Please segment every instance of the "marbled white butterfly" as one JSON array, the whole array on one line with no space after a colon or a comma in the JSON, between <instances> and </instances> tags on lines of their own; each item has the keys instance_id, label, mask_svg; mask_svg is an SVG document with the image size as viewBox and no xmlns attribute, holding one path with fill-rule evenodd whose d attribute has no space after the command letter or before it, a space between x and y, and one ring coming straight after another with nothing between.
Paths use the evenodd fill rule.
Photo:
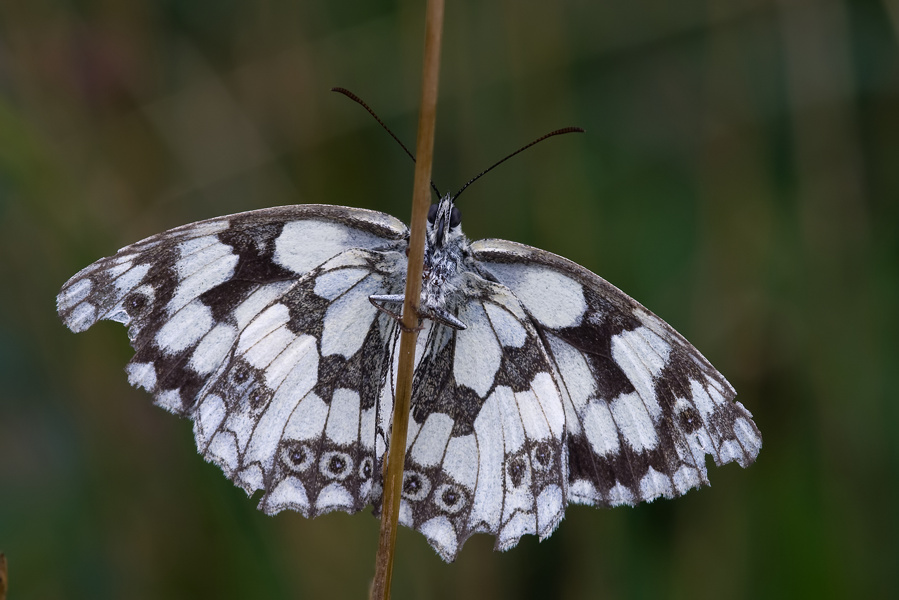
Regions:
<instances>
[{"instance_id":1,"label":"marbled white butterfly","mask_svg":"<svg viewBox=\"0 0 899 600\"><path fill-rule=\"evenodd\" d=\"M494 534L498 550L512 548L524 534L551 535L569 503L611 507L678 495L707 483L706 454L719 465L733 461L748 467L761 448L761 438L749 412L734 399L735 390L688 341L640 304L586 268L549 252L496 238L470 243L461 230L461 214L447 194L429 210L421 307L423 330L418 338L400 522L421 532L444 559L450 562L473 532ZM132 244L80 271L61 288L57 311L68 327L79 333L103 318L125 324L135 353L126 370L131 384L151 392L157 405L192 420L198 451L249 494L264 490L259 508L270 515L289 508L311 518L337 509L353 513L371 504L380 512L383 464L389 442L400 325L394 315L402 308L409 230L389 214L341 206L299 205L258 210L185 225Z\"/></svg>"}]
</instances>

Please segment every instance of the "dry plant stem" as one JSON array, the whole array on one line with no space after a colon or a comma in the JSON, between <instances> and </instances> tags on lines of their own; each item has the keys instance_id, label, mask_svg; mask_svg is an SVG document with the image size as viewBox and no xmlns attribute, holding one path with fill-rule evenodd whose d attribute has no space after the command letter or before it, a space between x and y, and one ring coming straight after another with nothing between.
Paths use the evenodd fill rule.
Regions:
<instances>
[{"instance_id":1,"label":"dry plant stem","mask_svg":"<svg viewBox=\"0 0 899 600\"><path fill-rule=\"evenodd\" d=\"M381 523L375 575L370 597L375 600L389 599L401 492L414 362L414 356L419 320L417 311L421 290L427 212L430 205L430 181L433 152L441 41L444 9L443 0L428 0L426 22L421 101L416 150L417 159L415 168L411 228L403 316L404 329L401 333L397 382L390 447L382 500Z\"/></svg>"},{"instance_id":2,"label":"dry plant stem","mask_svg":"<svg viewBox=\"0 0 899 600\"><path fill-rule=\"evenodd\" d=\"M6 558L4 554L0 554L0 600L6 600L8 587L8 571Z\"/></svg>"}]
</instances>

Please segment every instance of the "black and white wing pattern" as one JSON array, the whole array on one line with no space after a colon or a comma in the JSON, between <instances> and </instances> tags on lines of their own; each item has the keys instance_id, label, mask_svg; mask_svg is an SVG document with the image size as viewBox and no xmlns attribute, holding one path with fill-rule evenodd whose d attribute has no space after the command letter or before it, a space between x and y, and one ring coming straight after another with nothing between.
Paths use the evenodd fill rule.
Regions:
<instances>
[{"instance_id":1,"label":"black and white wing pattern","mask_svg":"<svg viewBox=\"0 0 899 600\"><path fill-rule=\"evenodd\" d=\"M719 465L733 461L745 467L754 461L762 440L749 412L734 399L734 389L691 344L656 316L609 283L579 265L548 252L504 240L482 240L469 245L474 266L461 287L464 300L455 316L467 326L462 331L430 323L419 337L400 521L421 531L442 557L452 561L468 536L480 532L494 534L498 551L512 548L525 533L547 538L558 525L569 502L607 507L673 497L707 483L705 456L709 454Z\"/></svg>"},{"instance_id":2,"label":"black and white wing pattern","mask_svg":"<svg viewBox=\"0 0 899 600\"><path fill-rule=\"evenodd\" d=\"M444 559L451 562L472 533L494 534L497 550L512 548L525 533L547 538L558 525L569 502L609 507L677 496L708 482L704 457L749 466L760 450L762 440L749 412L737 401L732 387L691 344L648 310L591 271L548 252L502 240L467 241L452 197L446 196L429 212L420 314L425 318L417 344L400 522L421 532ZM102 318L127 324L135 355L127 367L130 382L151 391L158 405L193 420L198 450L249 493L264 490L259 508L270 514L291 508L310 518L336 509L354 513L370 503L380 512L383 459L388 448L398 356L395 349L400 327L393 315L405 285L408 230L400 221L381 213L344 207L309 205L260 210L187 225L133 244L81 271L65 284L58 298L59 315L73 331L83 331Z\"/></svg>"},{"instance_id":3,"label":"black and white wing pattern","mask_svg":"<svg viewBox=\"0 0 899 600\"><path fill-rule=\"evenodd\" d=\"M467 326L463 331L429 323L418 342L400 517L402 523L420 530L443 558L450 561L472 533L484 532L496 535L496 549L512 548L524 533L536 533L543 538L551 534L563 516L568 494L565 416L562 394L554 378L552 361L544 349L539 332L519 300L506 287L471 273L464 279L464 302L455 316Z\"/></svg>"},{"instance_id":4,"label":"black and white wing pattern","mask_svg":"<svg viewBox=\"0 0 899 600\"><path fill-rule=\"evenodd\" d=\"M68 281L58 296L58 313L73 331L83 331L102 318L126 324L135 354L127 368L130 383L152 393L157 405L193 420L198 450L247 492L266 490L259 507L271 514L289 507L311 517L333 510L359 511L380 491L380 461L386 446L393 400L390 389L385 389L396 332L395 322L376 310L368 296L403 291L407 229L400 221L379 212L324 205L305 205L261 210L186 225L143 240L87 267Z\"/></svg>"},{"instance_id":5,"label":"black and white wing pattern","mask_svg":"<svg viewBox=\"0 0 899 600\"><path fill-rule=\"evenodd\" d=\"M470 245L478 264L513 293L522 305L551 364L553 379L560 391L565 423L566 497L569 502L602 506L629 505L662 497L671 498L708 483L704 457L709 454L718 466L734 461L744 468L753 462L761 447L761 436L748 410L735 400L735 390L692 345L666 323L605 280L577 264L549 252L504 240L483 240Z\"/></svg>"}]
</instances>

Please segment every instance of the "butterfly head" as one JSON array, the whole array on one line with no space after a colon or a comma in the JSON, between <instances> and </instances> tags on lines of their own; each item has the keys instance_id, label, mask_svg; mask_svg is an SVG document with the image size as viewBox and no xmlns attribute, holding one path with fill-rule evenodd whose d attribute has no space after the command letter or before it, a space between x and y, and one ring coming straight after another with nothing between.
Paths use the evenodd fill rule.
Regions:
<instances>
[{"instance_id":1,"label":"butterfly head","mask_svg":"<svg viewBox=\"0 0 899 600\"><path fill-rule=\"evenodd\" d=\"M427 219L428 223L427 228L429 246L433 248L439 248L451 241L462 236L461 227L461 213L453 202L453 198L448 194L441 198L439 202L430 206Z\"/></svg>"}]
</instances>

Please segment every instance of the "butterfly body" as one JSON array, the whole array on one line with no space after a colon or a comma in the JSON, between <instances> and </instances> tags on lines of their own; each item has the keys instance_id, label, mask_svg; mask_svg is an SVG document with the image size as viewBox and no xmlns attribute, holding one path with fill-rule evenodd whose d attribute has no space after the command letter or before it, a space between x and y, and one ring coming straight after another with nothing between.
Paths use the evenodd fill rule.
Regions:
<instances>
[{"instance_id":1,"label":"butterfly body","mask_svg":"<svg viewBox=\"0 0 899 600\"><path fill-rule=\"evenodd\" d=\"M436 204L432 205L427 221L421 293L418 308L419 316L429 318L455 329L465 329L464 324L455 317L453 307L464 301L464 293L461 289L464 285L466 272L473 273L476 269L476 264L471 258L468 239L461 231L461 213L454 207L452 196L446 195ZM380 309L383 302L400 306L405 301L402 294L374 295L370 300ZM399 320L398 310L386 311Z\"/></svg>"},{"instance_id":2,"label":"butterfly body","mask_svg":"<svg viewBox=\"0 0 899 600\"><path fill-rule=\"evenodd\" d=\"M551 535L569 503L612 506L675 496L708 483L704 457L749 466L762 446L758 430L728 382L678 333L630 297L583 267L543 250L501 240L469 241L461 231L461 215L447 195L429 213L420 310L423 325L417 343L400 522L421 531L444 559L452 561L468 536L481 531L496 536L498 549L510 549L524 534ZM73 331L83 331L102 318L126 324L135 354L127 368L130 383L148 390L160 406L192 420L199 452L249 493L263 489L260 508L270 514L291 508L310 518L336 509L354 513L369 504L380 510L383 460L388 447L397 365L397 342L409 236L406 226L387 214L325 204L263 209L191 224L145 239L87 267L67 282L58 296L59 315Z\"/></svg>"}]
</instances>

